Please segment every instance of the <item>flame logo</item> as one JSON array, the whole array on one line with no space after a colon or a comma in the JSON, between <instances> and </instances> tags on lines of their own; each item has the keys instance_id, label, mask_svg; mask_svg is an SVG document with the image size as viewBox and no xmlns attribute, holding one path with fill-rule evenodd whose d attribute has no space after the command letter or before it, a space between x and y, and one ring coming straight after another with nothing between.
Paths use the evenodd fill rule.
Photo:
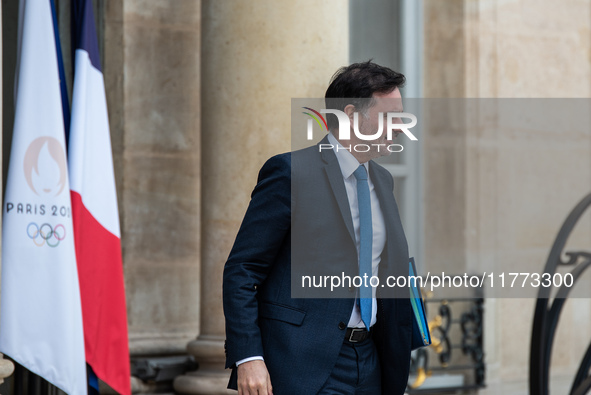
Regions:
<instances>
[{"instance_id":1,"label":"flame logo","mask_svg":"<svg viewBox=\"0 0 591 395\"><path fill-rule=\"evenodd\" d=\"M24 172L26 181L28 185L35 194L39 196L58 196L63 190L66 183L67 167L65 153L61 144L56 138L45 136L33 140L27 149L24 158Z\"/></svg>"}]
</instances>

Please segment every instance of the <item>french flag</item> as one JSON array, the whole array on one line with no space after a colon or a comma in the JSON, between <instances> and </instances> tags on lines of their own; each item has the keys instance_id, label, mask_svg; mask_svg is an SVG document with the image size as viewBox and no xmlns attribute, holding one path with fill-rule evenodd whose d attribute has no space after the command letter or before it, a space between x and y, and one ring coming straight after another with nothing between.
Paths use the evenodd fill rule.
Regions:
<instances>
[{"instance_id":1,"label":"french flag","mask_svg":"<svg viewBox=\"0 0 591 395\"><path fill-rule=\"evenodd\" d=\"M86 361L97 376L120 394L130 395L130 368L124 283L122 263L119 221L105 89L99 56L98 44L91 0L72 0L73 31L75 50L75 65L68 155L75 245L81 295Z\"/></svg>"}]
</instances>

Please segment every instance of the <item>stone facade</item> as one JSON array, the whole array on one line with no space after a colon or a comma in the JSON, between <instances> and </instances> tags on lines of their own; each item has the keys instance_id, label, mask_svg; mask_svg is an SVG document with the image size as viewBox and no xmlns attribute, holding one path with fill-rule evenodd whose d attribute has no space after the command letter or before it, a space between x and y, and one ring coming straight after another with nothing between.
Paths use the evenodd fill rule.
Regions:
<instances>
[{"instance_id":1,"label":"stone facade","mask_svg":"<svg viewBox=\"0 0 591 395\"><path fill-rule=\"evenodd\" d=\"M425 137L425 222L429 224L426 228L426 262L430 267L447 268L460 272L509 271L537 272L541 271L558 230L569 212L579 200L589 192L591 145L590 129L546 130L541 122L538 129L520 131L499 119L478 122L475 118L496 114L489 108L482 108L479 113L460 120L440 117L441 124L453 126ZM586 1L567 1L560 4L548 1L475 1L453 0L442 2L425 0L425 97L451 98L585 98L589 96L591 84L590 39L590 3ZM526 394L529 364L529 348L535 299L486 299L485 333L488 388L482 394ZM552 360L552 390L556 393L567 393L591 334L591 306L588 298L570 300L561 318ZM587 220L583 220L569 244L571 248L588 248L591 229ZM486 106L486 100L472 100L474 106ZM478 130L470 130L466 125L489 125ZM583 332L584 346L577 341Z\"/></svg>"}]
</instances>

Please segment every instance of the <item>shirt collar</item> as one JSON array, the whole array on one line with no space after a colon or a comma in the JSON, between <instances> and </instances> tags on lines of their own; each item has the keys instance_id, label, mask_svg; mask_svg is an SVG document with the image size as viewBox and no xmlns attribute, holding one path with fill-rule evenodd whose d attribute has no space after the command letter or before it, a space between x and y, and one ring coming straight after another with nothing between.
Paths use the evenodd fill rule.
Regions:
<instances>
[{"instance_id":1,"label":"shirt collar","mask_svg":"<svg viewBox=\"0 0 591 395\"><path fill-rule=\"evenodd\" d=\"M356 158L346 149L339 142L330 131L328 134L328 139L333 148L339 164L342 174L345 179L349 178L353 174L360 164ZM369 175L368 162L363 163Z\"/></svg>"}]
</instances>

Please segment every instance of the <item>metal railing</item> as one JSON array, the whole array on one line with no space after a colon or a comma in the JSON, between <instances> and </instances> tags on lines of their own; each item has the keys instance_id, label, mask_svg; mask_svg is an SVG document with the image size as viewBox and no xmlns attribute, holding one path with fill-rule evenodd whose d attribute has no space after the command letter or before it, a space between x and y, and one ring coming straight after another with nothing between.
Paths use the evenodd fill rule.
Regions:
<instances>
[{"instance_id":1,"label":"metal railing","mask_svg":"<svg viewBox=\"0 0 591 395\"><path fill-rule=\"evenodd\" d=\"M31 372L21 365L11 360L15 366L14 373L6 379L2 385L0 385L0 394L27 395L66 395L65 393L41 377Z\"/></svg>"},{"instance_id":2,"label":"metal railing","mask_svg":"<svg viewBox=\"0 0 591 395\"><path fill-rule=\"evenodd\" d=\"M407 389L407 394L417 394L426 393L430 394L474 391L485 387L486 372L483 345L483 333L484 299L481 294L471 298L454 297L446 298L425 298L425 306L427 310L437 309L435 317L428 322L433 344L429 347L417 350L411 361L411 374L413 378ZM451 374L460 375L461 383L451 381L447 383L440 381L436 386L426 380L439 377L446 378ZM434 352L437 356L437 362L430 361L429 354Z\"/></svg>"},{"instance_id":3,"label":"metal railing","mask_svg":"<svg viewBox=\"0 0 591 395\"><path fill-rule=\"evenodd\" d=\"M533 324L530 354L529 388L532 395L548 395L549 389L550 360L557 327L563 308L572 288L563 284L559 289L540 287L538 293ZM581 251L564 252L566 243L577 223L591 204L591 193L578 203L565 220L557 236L550 252L543 273L555 274L560 267L572 267L571 272L575 283L591 264L591 252ZM591 391L591 342L577 371L570 390L569 395L583 395ZM569 259L563 260L563 253ZM555 297L551 297L554 292Z\"/></svg>"}]
</instances>

